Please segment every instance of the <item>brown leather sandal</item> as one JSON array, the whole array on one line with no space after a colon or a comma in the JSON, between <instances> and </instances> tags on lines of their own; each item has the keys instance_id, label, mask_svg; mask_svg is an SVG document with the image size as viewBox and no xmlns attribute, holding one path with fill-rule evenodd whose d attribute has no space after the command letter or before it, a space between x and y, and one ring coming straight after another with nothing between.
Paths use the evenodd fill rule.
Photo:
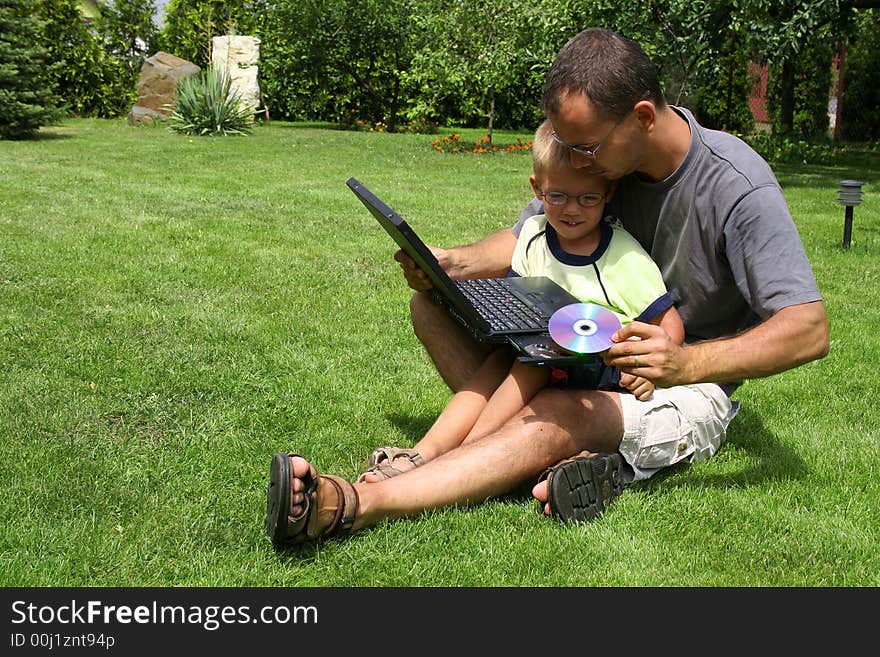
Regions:
<instances>
[{"instance_id":1,"label":"brown leather sandal","mask_svg":"<svg viewBox=\"0 0 880 657\"><path fill-rule=\"evenodd\" d=\"M297 516L290 516L293 490L291 483L292 476L291 457L299 455L278 453L273 456L270 468L270 479L267 491L266 531L276 547L345 535L351 532L359 502L356 490L348 481L334 475L320 475L315 467L309 463L309 472L303 479L306 486L302 510ZM328 510L333 511L332 521L323 525L319 524L321 515L325 517ZM336 495L327 495L330 488L335 489Z\"/></svg>"},{"instance_id":2,"label":"brown leather sandal","mask_svg":"<svg viewBox=\"0 0 880 657\"><path fill-rule=\"evenodd\" d=\"M373 474L381 481L403 474L407 470L401 470L393 466L394 459L404 458L415 467L423 465L426 461L416 450L399 448L388 446L378 448L372 452L369 458L369 467L357 479L358 483L364 482L366 475Z\"/></svg>"},{"instance_id":3,"label":"brown leather sandal","mask_svg":"<svg viewBox=\"0 0 880 657\"><path fill-rule=\"evenodd\" d=\"M622 493L624 485L621 478L622 458L619 453L600 454L584 451L572 457L565 459L546 469L538 479L538 483L547 478L548 486L548 500L552 515L564 521L582 522L592 520L600 516L611 502ZM543 506L539 503L539 509L543 514Z\"/></svg>"}]
</instances>

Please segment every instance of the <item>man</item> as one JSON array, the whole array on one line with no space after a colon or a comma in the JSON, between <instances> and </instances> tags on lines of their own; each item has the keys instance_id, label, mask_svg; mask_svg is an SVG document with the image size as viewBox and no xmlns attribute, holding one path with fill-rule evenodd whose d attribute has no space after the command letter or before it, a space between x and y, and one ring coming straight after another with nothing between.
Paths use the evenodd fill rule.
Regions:
<instances>
[{"instance_id":1,"label":"man","mask_svg":"<svg viewBox=\"0 0 880 657\"><path fill-rule=\"evenodd\" d=\"M743 379L772 375L824 356L828 349L828 323L819 291L778 183L766 163L748 146L731 135L701 128L688 111L666 104L653 64L635 43L609 30L590 29L578 34L560 51L548 74L542 108L554 127L554 139L569 148L572 163L619 183L609 208L656 261L685 325L686 342L680 346L658 326L633 321L617 333L604 361L626 373L647 378L658 387L649 403L610 391L546 388L499 431L466 443L432 461L383 482L353 484L322 475L301 456L277 454L272 461L266 526L275 543L314 540L450 504L476 503L507 492L545 471L545 478L531 491L546 513L567 520L593 519L621 490L621 482L641 480L674 463L710 458L719 448L738 405L728 397ZM410 307L415 331L449 387L459 391L487 354L426 294L428 279L402 254L396 255L415 294ZM469 246L434 250L441 265L454 279L504 275L510 264L519 225L541 207L533 200L513 230L504 230Z\"/></svg>"}]
</instances>

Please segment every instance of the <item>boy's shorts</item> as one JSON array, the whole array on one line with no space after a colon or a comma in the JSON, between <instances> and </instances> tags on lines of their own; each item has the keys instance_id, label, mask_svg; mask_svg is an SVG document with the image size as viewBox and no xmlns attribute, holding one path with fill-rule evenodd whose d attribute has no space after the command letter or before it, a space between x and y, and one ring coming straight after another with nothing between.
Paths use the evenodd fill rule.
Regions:
<instances>
[{"instance_id":1,"label":"boy's shorts","mask_svg":"<svg viewBox=\"0 0 880 657\"><path fill-rule=\"evenodd\" d=\"M683 461L690 462L709 459L725 440L727 427L739 409L739 402L733 402L717 384L695 384L655 390L650 401L640 401L630 394L620 394L624 426L624 434L618 450L632 470L632 481L645 480L659 470Z\"/></svg>"}]
</instances>

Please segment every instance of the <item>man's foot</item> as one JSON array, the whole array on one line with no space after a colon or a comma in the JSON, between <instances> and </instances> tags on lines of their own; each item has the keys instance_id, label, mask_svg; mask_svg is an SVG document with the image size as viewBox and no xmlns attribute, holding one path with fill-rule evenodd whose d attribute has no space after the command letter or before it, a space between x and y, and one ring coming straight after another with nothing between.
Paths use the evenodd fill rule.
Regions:
<instances>
[{"instance_id":1,"label":"man's foot","mask_svg":"<svg viewBox=\"0 0 880 657\"><path fill-rule=\"evenodd\" d=\"M587 452L582 452L572 458L563 460L546 470L532 490L532 494L538 501L545 515L557 517L564 521L582 521L591 520L602 514L611 501L621 494L623 487L621 476L622 458L618 453L606 454L595 454Z\"/></svg>"},{"instance_id":2,"label":"man's foot","mask_svg":"<svg viewBox=\"0 0 880 657\"><path fill-rule=\"evenodd\" d=\"M317 540L351 532L358 507L358 497L355 488L347 481L331 475L320 475L317 470L302 457L295 454L274 454L270 468L270 479L267 492L266 530L275 546Z\"/></svg>"},{"instance_id":3,"label":"man's foot","mask_svg":"<svg viewBox=\"0 0 880 657\"><path fill-rule=\"evenodd\" d=\"M419 452L411 449L404 449L388 446L384 446L373 451L369 458L369 467L358 477L357 482L374 483L397 476L424 464L425 460Z\"/></svg>"}]
</instances>

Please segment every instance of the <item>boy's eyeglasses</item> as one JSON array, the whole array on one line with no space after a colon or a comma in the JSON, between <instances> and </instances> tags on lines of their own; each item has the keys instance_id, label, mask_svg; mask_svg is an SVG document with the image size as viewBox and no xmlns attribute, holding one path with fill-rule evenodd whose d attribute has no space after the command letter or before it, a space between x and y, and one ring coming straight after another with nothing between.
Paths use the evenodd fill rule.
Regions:
<instances>
[{"instance_id":1,"label":"boy's eyeglasses","mask_svg":"<svg viewBox=\"0 0 880 657\"><path fill-rule=\"evenodd\" d=\"M605 194L587 193L575 197L578 204L583 207L593 207L599 205L605 198ZM538 194L548 203L555 206L562 206L566 205L571 197L563 192L557 192L552 192Z\"/></svg>"}]
</instances>

